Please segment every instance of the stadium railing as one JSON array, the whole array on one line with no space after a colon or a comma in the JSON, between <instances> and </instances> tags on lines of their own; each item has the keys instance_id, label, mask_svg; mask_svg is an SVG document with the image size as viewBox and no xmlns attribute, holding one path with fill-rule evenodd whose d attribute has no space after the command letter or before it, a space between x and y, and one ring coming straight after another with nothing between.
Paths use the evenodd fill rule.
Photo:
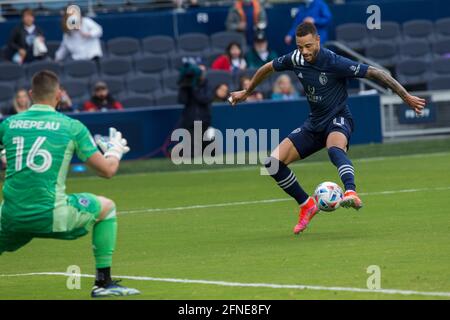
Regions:
<instances>
[{"instance_id":1,"label":"stadium railing","mask_svg":"<svg viewBox=\"0 0 450 320\"><path fill-rule=\"evenodd\" d=\"M412 92L412 94L425 98L428 101L423 116L416 117L413 111L406 107L402 100L398 96L390 94L381 94L380 99L382 132L383 136L386 141L404 139L404 138L413 137L450 134L450 90L430 90L426 91L420 91Z\"/></svg>"}]
</instances>

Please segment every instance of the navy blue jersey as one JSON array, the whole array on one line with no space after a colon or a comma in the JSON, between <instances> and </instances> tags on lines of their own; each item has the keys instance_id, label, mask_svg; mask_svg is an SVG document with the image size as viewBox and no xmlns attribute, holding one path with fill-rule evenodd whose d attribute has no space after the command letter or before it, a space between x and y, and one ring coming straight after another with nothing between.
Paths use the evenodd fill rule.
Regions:
<instances>
[{"instance_id":1,"label":"navy blue jersey","mask_svg":"<svg viewBox=\"0 0 450 320\"><path fill-rule=\"evenodd\" d=\"M321 48L315 61L312 65L302 58L299 49L273 60L273 66L276 71L292 71L296 74L303 86L311 109L310 115L305 125L310 131L320 131L324 130L328 123L337 115L351 118L351 114L348 108L347 101L348 96L347 89L347 78L361 78L365 76L369 66L351 60L341 56L325 48Z\"/></svg>"}]
</instances>

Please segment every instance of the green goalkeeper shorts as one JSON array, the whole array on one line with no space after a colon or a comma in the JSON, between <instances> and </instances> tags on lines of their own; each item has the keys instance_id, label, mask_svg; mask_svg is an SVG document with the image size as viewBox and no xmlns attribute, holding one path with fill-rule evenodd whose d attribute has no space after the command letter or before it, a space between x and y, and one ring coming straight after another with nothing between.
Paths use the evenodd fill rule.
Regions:
<instances>
[{"instance_id":1,"label":"green goalkeeper shorts","mask_svg":"<svg viewBox=\"0 0 450 320\"><path fill-rule=\"evenodd\" d=\"M21 232L19 233L2 231L0 226L0 254L6 251L12 252L17 250L27 244L34 238L47 238L65 240L73 240L86 235L95 223L101 212L101 203L96 195L88 193L69 194L66 211L66 217L65 221L68 231L64 232L38 233L31 233Z\"/></svg>"}]
</instances>

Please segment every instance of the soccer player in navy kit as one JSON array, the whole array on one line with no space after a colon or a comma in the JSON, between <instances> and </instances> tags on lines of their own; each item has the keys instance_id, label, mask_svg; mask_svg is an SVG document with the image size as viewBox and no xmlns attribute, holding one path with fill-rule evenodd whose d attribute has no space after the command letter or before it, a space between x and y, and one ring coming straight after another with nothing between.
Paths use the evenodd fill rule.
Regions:
<instances>
[{"instance_id":1,"label":"soccer player in navy kit","mask_svg":"<svg viewBox=\"0 0 450 320\"><path fill-rule=\"evenodd\" d=\"M294 161L304 159L314 153L326 147L331 161L337 168L340 177L345 187L344 197L340 205L347 208L351 207L358 210L362 207L362 202L357 193L354 176L354 168L346 153L353 128L352 116L347 104L347 78L365 78L377 81L389 88L404 100L403 101L420 115L425 105L425 100L411 95L393 78L386 72L365 64L359 63L338 55L328 49L320 47L320 38L314 25L310 23L302 23L297 27L296 36L297 49L266 64L259 69L253 77L248 88L231 93L229 101L233 106L245 100L263 80L276 71L291 71L295 72L303 86L310 106L311 112L303 126L295 130L275 149L267 160L265 165L269 173L281 188L298 202L300 207L299 220L294 229L294 233L298 234L304 230L314 216L319 210L314 199L305 192L298 182L295 175L287 166Z\"/></svg>"}]
</instances>

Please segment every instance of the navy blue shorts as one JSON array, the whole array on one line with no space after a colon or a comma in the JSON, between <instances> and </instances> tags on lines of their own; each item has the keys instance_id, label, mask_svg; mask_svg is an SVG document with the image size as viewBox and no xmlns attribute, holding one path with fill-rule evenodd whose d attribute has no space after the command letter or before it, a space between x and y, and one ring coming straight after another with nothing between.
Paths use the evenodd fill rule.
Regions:
<instances>
[{"instance_id":1,"label":"navy blue shorts","mask_svg":"<svg viewBox=\"0 0 450 320\"><path fill-rule=\"evenodd\" d=\"M337 116L331 120L325 130L317 132L312 131L303 126L292 131L288 136L288 137L292 142L300 155L301 159L304 159L320 150L326 146L326 140L330 133L335 132L342 132L347 138L349 144L353 129L353 119L341 116Z\"/></svg>"}]
</instances>

